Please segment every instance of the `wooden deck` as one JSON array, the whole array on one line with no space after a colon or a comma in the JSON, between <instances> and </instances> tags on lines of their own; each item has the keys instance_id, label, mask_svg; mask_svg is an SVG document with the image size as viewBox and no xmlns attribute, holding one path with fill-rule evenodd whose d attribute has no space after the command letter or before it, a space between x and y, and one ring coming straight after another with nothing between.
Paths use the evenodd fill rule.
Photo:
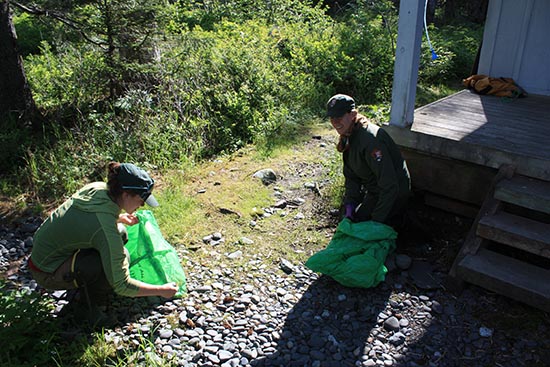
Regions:
<instances>
[{"instance_id":1,"label":"wooden deck","mask_svg":"<svg viewBox=\"0 0 550 367\"><path fill-rule=\"evenodd\" d=\"M507 99L491 96L481 96L466 90L417 109L411 128L385 127L400 147L409 166L413 187L422 192L425 203L435 207L474 218L473 224L450 270L447 287L461 286L464 280L550 312L550 287L547 282L550 275L550 206L550 97L532 95L521 99Z\"/></svg>"},{"instance_id":2,"label":"wooden deck","mask_svg":"<svg viewBox=\"0 0 550 367\"><path fill-rule=\"evenodd\" d=\"M413 125L407 129L389 125L384 128L392 135L398 145L404 148L427 154L471 163L496 169L505 163L515 166L517 174L550 181L550 97L534 95L518 99L509 99L492 96L481 96L467 90L455 94L422 107L416 110Z\"/></svg>"}]
</instances>

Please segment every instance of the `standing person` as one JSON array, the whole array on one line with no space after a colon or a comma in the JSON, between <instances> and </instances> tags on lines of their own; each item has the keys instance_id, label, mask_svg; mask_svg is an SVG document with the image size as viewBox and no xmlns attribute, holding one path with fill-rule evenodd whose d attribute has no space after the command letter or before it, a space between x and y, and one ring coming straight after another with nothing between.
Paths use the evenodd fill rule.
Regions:
<instances>
[{"instance_id":1,"label":"standing person","mask_svg":"<svg viewBox=\"0 0 550 367\"><path fill-rule=\"evenodd\" d=\"M337 148L343 155L343 172L345 179L345 194L344 199L345 217L357 222L371 220L383 223L394 227L401 224L402 218L410 193L410 178L407 166L397 146L388 133L378 126L369 122L366 117L357 112L353 97L343 94L337 94L330 98L327 104L327 114L330 118L331 124L340 136Z\"/></svg>"},{"instance_id":2,"label":"standing person","mask_svg":"<svg viewBox=\"0 0 550 367\"><path fill-rule=\"evenodd\" d=\"M154 208L158 203L151 193L155 182L145 171L130 163L111 162L108 166L108 181L91 183L83 187L54 211L42 224L35 234L32 252L28 262L29 269L38 284L47 289L79 289L80 302L72 302L75 316L84 319L95 326L112 321L102 312L101 307L106 305L110 293L114 292L120 295L132 297L151 296L173 297L178 289L175 283L169 283L162 285L152 285L130 278L129 269L129 255L125 248L124 225L133 225L139 222L134 212L146 203Z\"/></svg>"}]
</instances>

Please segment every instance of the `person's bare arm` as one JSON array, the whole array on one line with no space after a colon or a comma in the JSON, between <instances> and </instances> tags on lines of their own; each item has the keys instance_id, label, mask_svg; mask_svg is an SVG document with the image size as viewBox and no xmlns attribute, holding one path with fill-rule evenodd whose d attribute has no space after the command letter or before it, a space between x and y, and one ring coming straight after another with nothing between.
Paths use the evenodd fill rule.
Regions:
<instances>
[{"instance_id":1,"label":"person's bare arm","mask_svg":"<svg viewBox=\"0 0 550 367\"><path fill-rule=\"evenodd\" d=\"M163 285L156 285L140 282L138 292L136 296L138 297L151 296L160 296L166 298L171 298L177 293L178 289L176 283L167 283Z\"/></svg>"}]
</instances>

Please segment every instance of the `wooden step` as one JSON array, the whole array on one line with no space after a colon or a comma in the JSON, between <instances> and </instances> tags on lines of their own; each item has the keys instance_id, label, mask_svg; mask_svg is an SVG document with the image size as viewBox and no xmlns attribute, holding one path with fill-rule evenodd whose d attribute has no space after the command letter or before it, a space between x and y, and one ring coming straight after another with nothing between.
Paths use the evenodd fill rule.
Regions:
<instances>
[{"instance_id":1,"label":"wooden step","mask_svg":"<svg viewBox=\"0 0 550 367\"><path fill-rule=\"evenodd\" d=\"M543 257L550 258L550 224L543 223L533 220L504 212L498 212L492 215L489 215L480 219L477 229L477 235L486 239L505 244Z\"/></svg>"},{"instance_id":2,"label":"wooden step","mask_svg":"<svg viewBox=\"0 0 550 367\"><path fill-rule=\"evenodd\" d=\"M550 271L527 263L522 262L498 253L482 248L475 254L466 255L459 264L457 268L457 273L463 280L525 303L550 313Z\"/></svg>"},{"instance_id":3,"label":"wooden step","mask_svg":"<svg viewBox=\"0 0 550 367\"><path fill-rule=\"evenodd\" d=\"M523 176L515 176L510 179L502 179L497 185L494 195L496 199L523 207L538 211L545 213L550 214L550 182L543 181L525 177Z\"/></svg>"}]
</instances>

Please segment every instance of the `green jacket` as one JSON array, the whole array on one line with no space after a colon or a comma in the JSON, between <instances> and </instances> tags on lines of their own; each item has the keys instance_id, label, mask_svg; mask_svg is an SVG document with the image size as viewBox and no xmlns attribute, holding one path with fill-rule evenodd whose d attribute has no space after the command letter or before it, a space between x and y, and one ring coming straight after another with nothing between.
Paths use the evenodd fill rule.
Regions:
<instances>
[{"instance_id":1,"label":"green jacket","mask_svg":"<svg viewBox=\"0 0 550 367\"><path fill-rule=\"evenodd\" d=\"M117 228L117 221L120 210L117 204L110 199L106 183L102 182L95 182L85 186L54 211L43 223L37 231L34 237L32 255L31 253L32 262L40 269L45 272L53 272L78 249L95 249L99 252L106 277L116 293L125 296L135 296L139 288L138 282L130 278L128 261L124 252L124 244Z\"/></svg>"},{"instance_id":2,"label":"green jacket","mask_svg":"<svg viewBox=\"0 0 550 367\"><path fill-rule=\"evenodd\" d=\"M371 123L366 123L366 118L358 113L357 123L349 139L349 147L343 154L343 171L345 178L345 192L344 203L360 204L367 193L377 198L377 202L372 214L372 220L383 223L387 219L395 203L399 200L406 200L410 194L410 178L406 163L402 157L398 147L388 133L378 126Z\"/></svg>"}]
</instances>

